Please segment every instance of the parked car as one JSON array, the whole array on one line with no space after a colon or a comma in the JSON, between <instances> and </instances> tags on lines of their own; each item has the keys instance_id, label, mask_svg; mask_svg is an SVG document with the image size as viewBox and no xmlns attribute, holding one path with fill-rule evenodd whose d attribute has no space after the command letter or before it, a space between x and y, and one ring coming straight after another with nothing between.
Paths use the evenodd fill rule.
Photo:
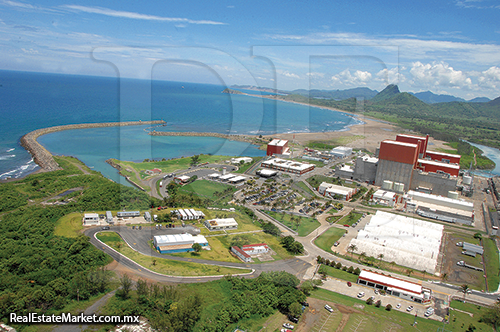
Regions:
<instances>
[{"instance_id":1,"label":"parked car","mask_svg":"<svg viewBox=\"0 0 500 332\"><path fill-rule=\"evenodd\" d=\"M361 298L366 294L363 292L359 292L361 293L358 293L357 297L360 298Z\"/></svg>"},{"instance_id":2,"label":"parked car","mask_svg":"<svg viewBox=\"0 0 500 332\"><path fill-rule=\"evenodd\" d=\"M374 292L376 295L380 294L379 290L377 289L375 289Z\"/></svg>"},{"instance_id":3,"label":"parked car","mask_svg":"<svg viewBox=\"0 0 500 332\"><path fill-rule=\"evenodd\" d=\"M330 312L333 312L333 309L327 304L323 307Z\"/></svg>"},{"instance_id":4,"label":"parked car","mask_svg":"<svg viewBox=\"0 0 500 332\"><path fill-rule=\"evenodd\" d=\"M430 307L428 307L424 314L425 317L429 317L434 314L434 308Z\"/></svg>"},{"instance_id":5,"label":"parked car","mask_svg":"<svg viewBox=\"0 0 500 332\"><path fill-rule=\"evenodd\" d=\"M299 321L299 318L292 316L288 316L288 318L291 322L296 323L300 322Z\"/></svg>"},{"instance_id":6,"label":"parked car","mask_svg":"<svg viewBox=\"0 0 500 332\"><path fill-rule=\"evenodd\" d=\"M414 307L412 306L408 306L406 310L407 312L411 312L412 311Z\"/></svg>"},{"instance_id":7,"label":"parked car","mask_svg":"<svg viewBox=\"0 0 500 332\"><path fill-rule=\"evenodd\" d=\"M300 304L306 307L309 307L309 303L304 301L302 302L300 302Z\"/></svg>"},{"instance_id":8,"label":"parked car","mask_svg":"<svg viewBox=\"0 0 500 332\"><path fill-rule=\"evenodd\" d=\"M336 241L334 244L335 248L336 247L340 244L339 241Z\"/></svg>"},{"instance_id":9,"label":"parked car","mask_svg":"<svg viewBox=\"0 0 500 332\"><path fill-rule=\"evenodd\" d=\"M294 326L289 323L284 323L283 326L284 327L288 329L289 329L293 330L294 328Z\"/></svg>"},{"instance_id":10,"label":"parked car","mask_svg":"<svg viewBox=\"0 0 500 332\"><path fill-rule=\"evenodd\" d=\"M349 287L353 286L352 285L352 284L349 280L347 283L348 288Z\"/></svg>"},{"instance_id":11,"label":"parked car","mask_svg":"<svg viewBox=\"0 0 500 332\"><path fill-rule=\"evenodd\" d=\"M347 224L342 225L345 227L351 227Z\"/></svg>"},{"instance_id":12,"label":"parked car","mask_svg":"<svg viewBox=\"0 0 500 332\"><path fill-rule=\"evenodd\" d=\"M104 226L103 228L102 226L102 230L108 230L111 228L108 226Z\"/></svg>"},{"instance_id":13,"label":"parked car","mask_svg":"<svg viewBox=\"0 0 500 332\"><path fill-rule=\"evenodd\" d=\"M399 302L396 306L396 309L400 309L401 308L401 304Z\"/></svg>"}]
</instances>

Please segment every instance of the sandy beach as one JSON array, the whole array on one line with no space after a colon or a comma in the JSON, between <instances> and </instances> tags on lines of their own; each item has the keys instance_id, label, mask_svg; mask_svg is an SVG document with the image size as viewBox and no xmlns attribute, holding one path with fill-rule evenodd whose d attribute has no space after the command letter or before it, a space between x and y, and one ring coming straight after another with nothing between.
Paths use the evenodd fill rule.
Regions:
<instances>
[{"instance_id":1,"label":"sandy beach","mask_svg":"<svg viewBox=\"0 0 500 332\"><path fill-rule=\"evenodd\" d=\"M329 142L332 144L347 146L358 149L365 149L373 153L379 146L381 141L388 139L394 140L397 134L403 133L406 134L412 134L421 136L422 135L386 122L345 111L333 108L313 105L291 101L281 99L283 98L266 95L254 95L248 94L246 95L262 98L275 99L284 102L300 104L308 106L321 108L353 115L359 120L363 121L363 123L349 126L348 130L316 133L293 133L269 135L265 137L274 138L286 139L301 145L304 145L312 141ZM432 150L437 148L450 149L449 146L444 145L445 141L436 140L430 136L429 141L430 149Z\"/></svg>"}]
</instances>

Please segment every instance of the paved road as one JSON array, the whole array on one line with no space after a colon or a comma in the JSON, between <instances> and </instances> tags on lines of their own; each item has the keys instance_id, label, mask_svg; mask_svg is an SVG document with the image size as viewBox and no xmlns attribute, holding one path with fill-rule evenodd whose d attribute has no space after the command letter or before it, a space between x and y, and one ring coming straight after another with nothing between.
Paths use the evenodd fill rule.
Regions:
<instances>
[{"instance_id":1,"label":"paved road","mask_svg":"<svg viewBox=\"0 0 500 332\"><path fill-rule=\"evenodd\" d=\"M149 239L152 234L156 234L156 229L147 230L143 228L141 231L133 230L124 226L112 226L110 230L118 233L135 250L145 255L161 259L167 259L227 267L233 267L249 269L253 269L254 272L245 276L250 278L258 276L261 272L268 271L286 271L296 276L301 279L307 270L311 265L299 259L294 259L282 260L268 263L254 264L223 262L163 255L151 249L144 239ZM95 238L95 234L101 231L100 227L85 230L85 234L90 237L90 242L100 250L108 254L115 260L121 264L135 271L137 276L150 279L159 282L188 283L216 280L224 276L198 277L187 277L167 276L151 271L128 259ZM172 230L163 230L162 234L178 231L178 229Z\"/></svg>"}]
</instances>

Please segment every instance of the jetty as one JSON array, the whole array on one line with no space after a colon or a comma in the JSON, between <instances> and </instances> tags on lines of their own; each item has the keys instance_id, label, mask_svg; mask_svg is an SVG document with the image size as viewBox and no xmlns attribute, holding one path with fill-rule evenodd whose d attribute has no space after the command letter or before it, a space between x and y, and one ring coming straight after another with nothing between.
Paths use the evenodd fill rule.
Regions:
<instances>
[{"instance_id":1,"label":"jetty","mask_svg":"<svg viewBox=\"0 0 500 332\"><path fill-rule=\"evenodd\" d=\"M166 122L162 120L148 121L142 121L137 121L118 122L98 123L92 123L78 124L64 125L38 129L28 133L21 138L20 143L32 156L35 163L41 167L43 171L49 171L60 170L61 168L54 159L51 153L40 144L37 140L39 136L55 132L75 129L94 128L109 127L124 126L147 125L165 124Z\"/></svg>"},{"instance_id":2,"label":"jetty","mask_svg":"<svg viewBox=\"0 0 500 332\"><path fill-rule=\"evenodd\" d=\"M247 142L247 143L256 144L255 140L255 136L232 135L219 133L207 132L175 132L157 131L153 130L153 131L148 132L148 135L155 136L183 136L214 137L221 138L229 140Z\"/></svg>"}]
</instances>

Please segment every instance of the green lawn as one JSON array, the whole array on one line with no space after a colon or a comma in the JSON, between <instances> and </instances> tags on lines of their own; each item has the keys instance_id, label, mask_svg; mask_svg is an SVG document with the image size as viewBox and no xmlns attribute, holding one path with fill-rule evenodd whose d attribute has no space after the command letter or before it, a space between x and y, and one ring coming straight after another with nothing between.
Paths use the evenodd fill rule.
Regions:
<instances>
[{"instance_id":1,"label":"green lawn","mask_svg":"<svg viewBox=\"0 0 500 332\"><path fill-rule=\"evenodd\" d=\"M453 308L467 312L467 313L461 312L454 310L450 310L450 324L446 328L452 331L464 331L468 329L471 324L476 327L476 331L494 331L492 327L486 324L478 321L486 310L486 308L481 306L474 305L469 303L464 303L460 301L454 300L450 304L451 308ZM472 318L468 313L473 314Z\"/></svg>"},{"instance_id":2,"label":"green lawn","mask_svg":"<svg viewBox=\"0 0 500 332\"><path fill-rule=\"evenodd\" d=\"M77 212L75 212L64 216L56 222L54 232L55 236L60 236L72 238L76 237L81 234L81 230L83 230L82 220L84 215Z\"/></svg>"},{"instance_id":3,"label":"green lawn","mask_svg":"<svg viewBox=\"0 0 500 332\"><path fill-rule=\"evenodd\" d=\"M313 197L315 197L315 193L304 183L301 181L298 182L294 184L300 188L311 195Z\"/></svg>"},{"instance_id":4,"label":"green lawn","mask_svg":"<svg viewBox=\"0 0 500 332\"><path fill-rule=\"evenodd\" d=\"M323 250L333 254L333 252L331 248L335 242L339 240L346 231L346 230L334 227L330 227L329 229L322 234L314 241L315 245L322 249Z\"/></svg>"},{"instance_id":5,"label":"green lawn","mask_svg":"<svg viewBox=\"0 0 500 332\"><path fill-rule=\"evenodd\" d=\"M368 332L377 331L406 331L410 332L419 331L436 331L438 327L442 327L442 323L436 321L418 317L417 320L417 328L413 327L414 316L406 313L395 310L385 311L385 305L382 301L382 307L378 308L372 305L366 305L365 301L353 298L326 290L322 289L313 290L311 297L322 300L340 304L351 307L355 305L362 305L363 309L356 307L355 309L361 311L361 314L355 314L351 316L343 331L354 331L353 327L357 327L360 318L366 321L359 325L358 332L364 331ZM454 331L459 331L459 329L448 329ZM390 326L394 326L396 329L390 329ZM464 331L465 329L460 330Z\"/></svg>"},{"instance_id":6,"label":"green lawn","mask_svg":"<svg viewBox=\"0 0 500 332\"><path fill-rule=\"evenodd\" d=\"M361 213L355 212L351 212L346 216L345 216L337 222L339 225L343 225L348 224L346 225L352 226L352 224L356 222L361 218L363 214Z\"/></svg>"},{"instance_id":7,"label":"green lawn","mask_svg":"<svg viewBox=\"0 0 500 332\"><path fill-rule=\"evenodd\" d=\"M238 274L251 272L247 269L228 268L197 263L178 261L151 257L143 255L133 250L121 239L117 233L113 232L98 232L97 238L119 252L140 265L155 272L168 275L179 276L206 276L215 275Z\"/></svg>"},{"instance_id":8,"label":"green lawn","mask_svg":"<svg viewBox=\"0 0 500 332\"><path fill-rule=\"evenodd\" d=\"M320 271L321 270L325 271L327 275L335 278L347 281L351 281L352 283L356 283L358 278L358 276L352 273L350 273L341 269L339 269L329 266L325 265L321 265Z\"/></svg>"},{"instance_id":9,"label":"green lawn","mask_svg":"<svg viewBox=\"0 0 500 332\"><path fill-rule=\"evenodd\" d=\"M313 164L317 167L321 167L325 166L325 163L322 161L311 160L307 159L300 158L296 158L292 160L294 160L302 163L306 163Z\"/></svg>"},{"instance_id":10,"label":"green lawn","mask_svg":"<svg viewBox=\"0 0 500 332\"><path fill-rule=\"evenodd\" d=\"M183 192L190 194L195 194L214 200L215 200L222 196L217 196L216 193L221 193L226 190L233 192L236 191L236 187L211 181L205 180L197 180L184 186L179 190Z\"/></svg>"},{"instance_id":11,"label":"green lawn","mask_svg":"<svg viewBox=\"0 0 500 332\"><path fill-rule=\"evenodd\" d=\"M326 218L327 222L331 223L335 223L340 219L344 217L341 215L337 215L339 216L330 216Z\"/></svg>"},{"instance_id":12,"label":"green lawn","mask_svg":"<svg viewBox=\"0 0 500 332\"><path fill-rule=\"evenodd\" d=\"M494 240L488 238L484 238L482 242L484 247L484 259L486 263L486 269L488 288L490 292L498 290L499 280L499 254Z\"/></svg>"},{"instance_id":13,"label":"green lawn","mask_svg":"<svg viewBox=\"0 0 500 332\"><path fill-rule=\"evenodd\" d=\"M234 173L239 173L241 174L245 172L251 167L260 161L263 157L253 157L252 159L253 161L249 163L245 163L244 165L239 165L238 164L239 168L237 171L231 172Z\"/></svg>"},{"instance_id":14,"label":"green lawn","mask_svg":"<svg viewBox=\"0 0 500 332\"><path fill-rule=\"evenodd\" d=\"M284 214L270 211L263 211L275 219L281 222L292 229L297 231L299 236L306 236L321 225L315 218L311 218L292 216L295 218L300 218L299 220L298 229L296 221L291 222L292 215L288 214Z\"/></svg>"}]
</instances>

